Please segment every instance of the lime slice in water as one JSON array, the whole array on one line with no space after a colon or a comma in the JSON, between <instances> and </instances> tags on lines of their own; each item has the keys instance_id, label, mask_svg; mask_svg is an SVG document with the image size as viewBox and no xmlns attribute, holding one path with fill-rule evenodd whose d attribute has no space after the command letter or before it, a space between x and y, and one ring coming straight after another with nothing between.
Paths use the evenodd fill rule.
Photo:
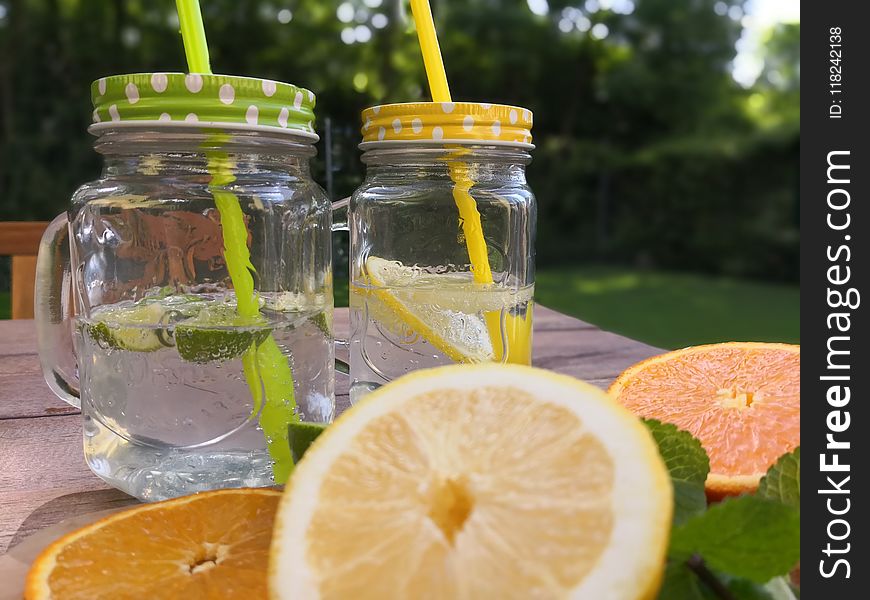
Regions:
<instances>
[{"instance_id":1,"label":"lime slice in water","mask_svg":"<svg viewBox=\"0 0 870 600\"><path fill-rule=\"evenodd\" d=\"M99 314L98 322L87 325L89 335L96 341L102 345L118 349L139 352L152 352L171 344L163 343L161 336L166 332L158 327L166 311L160 303L149 303L125 308L118 308Z\"/></svg>"},{"instance_id":2,"label":"lime slice in water","mask_svg":"<svg viewBox=\"0 0 870 600\"><path fill-rule=\"evenodd\" d=\"M288 427L288 433L289 443L294 464L298 464L301 459L308 448L314 441L325 429L327 425L323 423L297 422L291 422Z\"/></svg>"},{"instance_id":3,"label":"lime slice in water","mask_svg":"<svg viewBox=\"0 0 870 600\"><path fill-rule=\"evenodd\" d=\"M324 311L315 315L310 321L323 333L328 337L332 337L333 333L333 317L331 311Z\"/></svg>"},{"instance_id":4,"label":"lime slice in water","mask_svg":"<svg viewBox=\"0 0 870 600\"><path fill-rule=\"evenodd\" d=\"M255 343L260 344L269 336L271 329L266 326L266 320L261 316L245 317L238 314L234 306L228 305L219 305L205 308L195 317L181 322L176 325L174 334L177 350L182 359L192 362L203 363L214 361L224 361L239 357Z\"/></svg>"}]
</instances>

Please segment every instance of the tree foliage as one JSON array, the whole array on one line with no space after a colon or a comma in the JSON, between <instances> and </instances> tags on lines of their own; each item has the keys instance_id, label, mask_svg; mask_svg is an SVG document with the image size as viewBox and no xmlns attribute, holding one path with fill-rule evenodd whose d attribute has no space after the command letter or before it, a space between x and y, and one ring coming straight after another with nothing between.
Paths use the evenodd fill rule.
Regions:
<instances>
[{"instance_id":1,"label":"tree foliage","mask_svg":"<svg viewBox=\"0 0 870 600\"><path fill-rule=\"evenodd\" d=\"M729 75L741 23L714 10L716 2L740 8L743 0L653 0L615 1L549 0L549 14L535 15L524 0L432 0L454 98L509 103L531 108L535 114L535 160L528 173L540 202L539 260L544 263L616 260L790 280L797 278L797 200L799 25L771 32L766 69L755 88L744 90ZM99 157L91 150L89 82L115 72L184 71L184 57L172 0L0 0L5 10L0 29L0 219L46 219L63 209L73 188L99 173ZM373 103L422 99L429 93L408 9L398 0L201 0L215 72L276 78L308 87L318 93L318 126L322 133L329 118L335 173L331 174L336 198L349 193L363 177L357 151L359 110ZM363 27L371 34L368 42L343 43L342 30ZM338 20L336 10L344 2L355 9L350 24ZM314 173L324 182L322 141ZM374 27L376 13L387 18L386 28Z\"/></svg>"}]
</instances>

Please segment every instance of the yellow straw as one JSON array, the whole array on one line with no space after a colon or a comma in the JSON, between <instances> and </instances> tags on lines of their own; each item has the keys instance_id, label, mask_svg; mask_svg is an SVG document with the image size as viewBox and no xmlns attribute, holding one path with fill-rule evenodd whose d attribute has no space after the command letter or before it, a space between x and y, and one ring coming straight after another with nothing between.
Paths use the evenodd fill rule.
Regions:
<instances>
[{"instance_id":1,"label":"yellow straw","mask_svg":"<svg viewBox=\"0 0 870 600\"><path fill-rule=\"evenodd\" d=\"M450 168L451 177L455 184L453 195L460 214L464 234L475 281L479 283L488 284L493 282L485 240L483 234L481 219L476 203L470 193L473 182L469 176L467 166L458 161L451 161ZM432 97L434 102L451 102L451 97L433 18L428 0L410 0L413 15ZM467 152L458 147L454 155L458 157Z\"/></svg>"},{"instance_id":2,"label":"yellow straw","mask_svg":"<svg viewBox=\"0 0 870 600\"><path fill-rule=\"evenodd\" d=\"M288 424L299 419L295 412L294 384L291 367L271 334L261 343L252 345L242 356L244 374L253 399L252 415L260 413L260 424L267 441L275 483L283 484L294 467L289 445ZM212 177L209 186L220 215L224 246L224 256L236 296L237 311L242 317L259 317L259 300L253 278L254 269L247 244L248 233L239 199L225 187L235 181L234 164L227 153L213 150L207 152L208 170ZM180 25L189 71L195 73L211 74L208 48L198 0L176 0ZM230 138L221 134L212 134L205 145L212 147L222 145Z\"/></svg>"},{"instance_id":3,"label":"yellow straw","mask_svg":"<svg viewBox=\"0 0 870 600\"><path fill-rule=\"evenodd\" d=\"M429 0L410 0L413 17L415 22L431 94L434 102L452 102L445 70L432 15Z\"/></svg>"},{"instance_id":4,"label":"yellow straw","mask_svg":"<svg viewBox=\"0 0 870 600\"><path fill-rule=\"evenodd\" d=\"M475 282L481 284L493 284L493 279L480 215L475 201L470 192L473 182L468 172L468 166L459 160L450 160L449 164L450 176L454 183L453 197L458 209ZM431 94L434 102L452 102L449 87L432 14L428 0L410 0ZM529 342L531 318L529 313L525 319L508 314L504 319L505 336L502 338L502 319L500 311L488 311L484 315L496 360L529 364L531 353ZM458 157L468 153L467 149L457 147L451 156Z\"/></svg>"}]
</instances>

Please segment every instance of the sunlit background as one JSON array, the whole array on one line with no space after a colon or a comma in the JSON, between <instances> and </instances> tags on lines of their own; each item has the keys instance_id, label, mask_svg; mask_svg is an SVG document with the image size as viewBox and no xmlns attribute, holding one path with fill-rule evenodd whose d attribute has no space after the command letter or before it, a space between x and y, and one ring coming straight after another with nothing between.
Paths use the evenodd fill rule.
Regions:
<instances>
[{"instance_id":1,"label":"sunlit background","mask_svg":"<svg viewBox=\"0 0 870 600\"><path fill-rule=\"evenodd\" d=\"M528 178L539 199L538 300L546 305L644 341L667 347L727 339L798 340L799 1L785 0L431 0L454 98L528 106L535 114L535 152ZM46 220L63 210L74 188L99 174L99 161L86 130L90 118L89 83L100 76L125 72L185 70L173 0L0 0L0 220ZM317 125L322 137L329 130L330 146L321 141L314 169L317 179L336 200L350 193L364 175L358 158L359 110L373 103L427 99L424 72L408 7L400 0L201 0L215 72L275 78L308 87L318 93ZM8 314L8 262L0 262L0 317ZM341 302L346 289L339 282L336 301Z\"/></svg>"}]
</instances>

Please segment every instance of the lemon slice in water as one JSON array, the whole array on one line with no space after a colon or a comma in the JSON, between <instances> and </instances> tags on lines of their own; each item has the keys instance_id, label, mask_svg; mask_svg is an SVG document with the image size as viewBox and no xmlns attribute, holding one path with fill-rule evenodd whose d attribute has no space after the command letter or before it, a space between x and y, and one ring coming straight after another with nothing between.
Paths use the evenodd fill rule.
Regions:
<instances>
[{"instance_id":1,"label":"lemon slice in water","mask_svg":"<svg viewBox=\"0 0 870 600\"><path fill-rule=\"evenodd\" d=\"M378 322L397 331L409 328L455 362L474 363L493 361L495 356L487 325L482 316L483 311L499 310L504 307L505 291L482 288L460 273L429 274L418 268L406 266L396 261L390 261L371 255L366 261L367 278L371 288L355 288L353 292L366 297L370 314Z\"/></svg>"}]
</instances>

